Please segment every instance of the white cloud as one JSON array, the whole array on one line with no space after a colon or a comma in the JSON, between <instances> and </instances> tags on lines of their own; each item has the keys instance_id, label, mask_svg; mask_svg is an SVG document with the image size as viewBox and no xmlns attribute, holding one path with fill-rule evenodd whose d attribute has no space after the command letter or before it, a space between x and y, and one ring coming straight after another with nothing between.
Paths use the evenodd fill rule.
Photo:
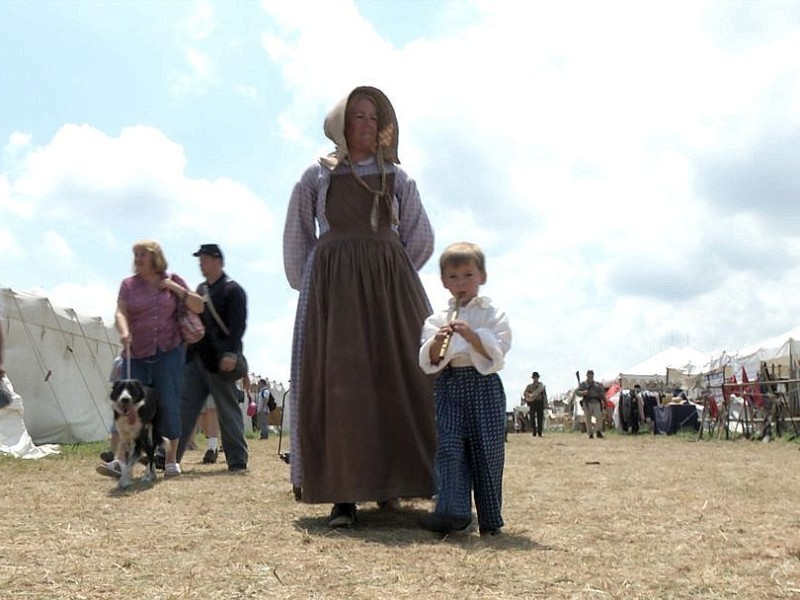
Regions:
<instances>
[{"instance_id":1,"label":"white cloud","mask_svg":"<svg viewBox=\"0 0 800 600\"><path fill-rule=\"evenodd\" d=\"M320 115L357 83L372 83L389 93L400 119L402 161L418 182L437 233L437 252L451 241L468 238L481 243L489 256L489 280L485 289L510 315L516 338L506 371L509 385L522 385L533 366L564 386L571 382L568 374L592 366L600 372L636 362L665 343L689 341L707 351L732 337L727 326L766 312L777 331L794 325L800 301L752 292L765 286L792 290L798 282L796 272L785 268L800 258L793 232L777 232L762 201L736 207L721 196L712 204L697 186L698 159L711 147L719 159L733 160L763 136L764 128L798 126L798 34L789 28L734 52L724 49L725 32L717 30L708 10L719 6L700 2L659 6L639 3L589 4L585 3L531 4L523 20L516 2L476 2L480 18L454 36L412 42L400 50L377 38L375 30L355 13L353 2L330 3L317 20L306 20L303 5L266 1L262 4L277 26L263 37L268 56L281 70L292 97L281 121L287 142L305 146L320 133ZM769 251L760 240L774 240L781 268L759 273L753 265ZM422 277L434 303L446 301L432 260ZM736 7L724 5L725 18L735 20ZM783 182L797 179L783 168ZM783 93L780 101L773 100L778 83ZM712 190L726 192L711 180Z\"/></svg>"},{"instance_id":2,"label":"white cloud","mask_svg":"<svg viewBox=\"0 0 800 600\"><path fill-rule=\"evenodd\" d=\"M182 24L181 29L186 38L195 41L201 41L206 39L216 30L215 13L214 8L210 2L204 0L197 2L195 12L190 15Z\"/></svg>"},{"instance_id":3,"label":"white cloud","mask_svg":"<svg viewBox=\"0 0 800 600\"><path fill-rule=\"evenodd\" d=\"M204 94L217 84L215 64L209 55L195 48L185 48L184 53L187 70L173 74L170 90L171 94L177 96L192 94Z\"/></svg>"},{"instance_id":4,"label":"white cloud","mask_svg":"<svg viewBox=\"0 0 800 600\"><path fill-rule=\"evenodd\" d=\"M185 67L182 71L173 73L169 90L171 95L177 96L205 94L219 83L216 64L209 52L200 48L209 39L216 29L215 12L210 2L202 1L197 3L195 10L177 29L182 40Z\"/></svg>"},{"instance_id":5,"label":"white cloud","mask_svg":"<svg viewBox=\"0 0 800 600\"><path fill-rule=\"evenodd\" d=\"M381 36L398 29L363 19L354 1L310 2L264 1L263 56L237 52L248 45L208 1L191 5L192 15L175 30L182 67L173 73L173 93L190 94L198 115L219 108L212 90L226 85L240 97L241 120L266 133L280 160L226 172L224 163L203 164L199 156L220 140L207 137L202 123L182 139L187 122L176 122L170 134L148 125L109 130L70 112L73 122L12 133L5 144L0 179L0 253L19 259L3 265L3 277L55 291L66 302L110 314L119 280L130 271L130 243L151 236L165 244L173 267L191 281L199 276L190 251L200 242L216 241L224 246L229 271L250 293L251 318L246 341L253 365L263 365L270 377L287 378L295 302L282 274L281 225L290 186L285 168L296 168L295 178L316 157L331 149L320 128L325 113L356 84L376 84L391 97L400 118L400 154L404 167L416 179L437 234L436 253L421 275L435 306L447 300L436 267L438 253L450 242L466 239L481 243L488 256L489 279L484 291L510 315L515 340L503 376L512 401L535 367L554 391L573 382L575 371L593 367L601 374L636 363L669 344L688 342L702 350L730 349L796 326L800 301L786 291L800 288L796 159L797 133L800 129L800 25L794 8L784 4L696 2L528 3L524 19L518 1L445 2L427 10L435 34L410 40L420 28L404 30L400 44ZM235 86L252 74L269 72L269 89ZM139 107L118 106L120 124ZM70 265L55 259L52 253L73 255ZM153 111L153 122L178 117Z\"/></svg>"},{"instance_id":6,"label":"white cloud","mask_svg":"<svg viewBox=\"0 0 800 600\"><path fill-rule=\"evenodd\" d=\"M74 253L71 248L68 241L61 235L57 231L49 230L42 233L42 242L46 255L49 255L51 259L60 263L67 264L74 260Z\"/></svg>"},{"instance_id":7,"label":"white cloud","mask_svg":"<svg viewBox=\"0 0 800 600\"><path fill-rule=\"evenodd\" d=\"M185 176L186 159L183 147L167 138L162 132L152 127L138 126L123 129L116 138L87 125L65 125L46 146L33 148L25 158L25 170L11 182L9 195L11 204L29 206L28 218L60 220L74 217L87 221L125 220L133 230L151 229L151 235L176 229L189 231L198 236L214 236L233 245L252 241L258 234L248 226L221 232L221 225L235 226L241 219L256 220L267 231L275 227L275 218L262 201L240 183L224 178L210 180L189 178Z\"/></svg>"},{"instance_id":8,"label":"white cloud","mask_svg":"<svg viewBox=\"0 0 800 600\"><path fill-rule=\"evenodd\" d=\"M114 321L114 312L116 308L117 290L102 283L90 283L84 284L64 283L56 286L49 291L41 290L34 290L35 293L48 297L53 305L64 308L71 308L82 315L88 316L101 317L106 324L113 327ZM112 341L119 341L112 337Z\"/></svg>"},{"instance_id":9,"label":"white cloud","mask_svg":"<svg viewBox=\"0 0 800 600\"><path fill-rule=\"evenodd\" d=\"M17 239L11 231L0 223L0 254L3 258L3 262L7 265L11 261L24 258L25 252ZM0 282L1 283L8 285L9 282ZM2 203L0 203L0 207L2 207Z\"/></svg>"},{"instance_id":10,"label":"white cloud","mask_svg":"<svg viewBox=\"0 0 800 600\"><path fill-rule=\"evenodd\" d=\"M19 153L21 170L14 178L0 172L0 205L23 206L28 208L10 221L16 236L4 224L0 225L0 253L15 262L4 261L4 285L29 280L22 287L48 297L58 306L73 308L83 314L101 316L111 325L119 281L131 271L130 245L137 239L158 238L167 253L171 270L176 270L189 282L198 280L197 260L189 255L201 242L214 241L224 246L231 274L253 292L249 336L253 365L269 365L274 375L288 381L288 364L281 371L277 364L291 337L290 312L265 319L257 308L264 298L254 283L266 277L283 277L279 244L265 242L278 236L276 218L264 201L242 184L224 176L213 180L187 177L185 149L151 126L126 127L115 137L88 125L66 125L44 146L29 145ZM281 334L280 344L258 338L261 331L270 336ZM68 282L43 285L34 282ZM25 265L37 265L35 270L26 269Z\"/></svg>"},{"instance_id":11,"label":"white cloud","mask_svg":"<svg viewBox=\"0 0 800 600\"><path fill-rule=\"evenodd\" d=\"M246 100L250 102L255 102L258 98L259 94L257 88L251 85L237 85L234 89L237 95Z\"/></svg>"}]
</instances>

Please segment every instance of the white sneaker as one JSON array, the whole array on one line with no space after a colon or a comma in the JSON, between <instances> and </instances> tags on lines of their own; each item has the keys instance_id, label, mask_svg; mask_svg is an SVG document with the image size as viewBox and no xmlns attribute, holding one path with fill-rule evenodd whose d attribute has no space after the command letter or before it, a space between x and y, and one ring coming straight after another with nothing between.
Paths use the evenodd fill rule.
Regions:
<instances>
[{"instance_id":1,"label":"white sneaker","mask_svg":"<svg viewBox=\"0 0 800 600\"><path fill-rule=\"evenodd\" d=\"M164 478L171 478L180 476L182 472L179 463L166 463L164 471Z\"/></svg>"},{"instance_id":2,"label":"white sneaker","mask_svg":"<svg viewBox=\"0 0 800 600\"><path fill-rule=\"evenodd\" d=\"M122 467L120 461L116 459L109 462L104 462L96 467L96 472L102 475L110 477L120 479L122 472Z\"/></svg>"}]
</instances>

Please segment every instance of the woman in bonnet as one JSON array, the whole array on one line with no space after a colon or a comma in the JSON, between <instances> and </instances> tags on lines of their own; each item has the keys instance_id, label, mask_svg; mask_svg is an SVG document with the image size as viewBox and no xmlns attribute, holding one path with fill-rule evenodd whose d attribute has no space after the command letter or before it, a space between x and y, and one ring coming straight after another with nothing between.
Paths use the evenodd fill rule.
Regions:
<instances>
[{"instance_id":1,"label":"woman in bonnet","mask_svg":"<svg viewBox=\"0 0 800 600\"><path fill-rule=\"evenodd\" d=\"M399 498L428 497L435 493L434 459L437 446L431 383L417 366L420 329L431 309L417 273L433 251L433 233L414 181L398 165L398 126L393 107L386 96L374 87L358 87L338 104L325 119L324 134L335 143L336 150L306 170L292 191L284 232L284 265L289 284L300 292L295 323L292 362L291 478L306 503L333 503L328 524L332 527L352 526L356 520L356 502L376 501L386 509L397 508Z\"/></svg>"}]
</instances>

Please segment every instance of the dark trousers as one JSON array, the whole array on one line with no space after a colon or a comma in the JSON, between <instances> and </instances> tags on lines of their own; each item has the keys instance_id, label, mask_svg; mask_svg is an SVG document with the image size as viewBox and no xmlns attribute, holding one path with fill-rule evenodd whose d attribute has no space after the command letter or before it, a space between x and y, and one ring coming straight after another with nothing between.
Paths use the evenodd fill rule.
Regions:
<instances>
[{"instance_id":1,"label":"dark trousers","mask_svg":"<svg viewBox=\"0 0 800 600\"><path fill-rule=\"evenodd\" d=\"M181 401L181 418L182 430L177 453L178 461L181 461L188 442L194 434L195 425L209 394L213 396L219 420L221 436L226 460L229 467L247 466L249 456L247 443L244 436L244 421L237 395L235 384L224 379L216 373L207 372L198 354L184 366L184 383Z\"/></svg>"},{"instance_id":2,"label":"dark trousers","mask_svg":"<svg viewBox=\"0 0 800 600\"><path fill-rule=\"evenodd\" d=\"M544 401L535 401L535 402L528 404L529 410L529 418L531 425L532 435L541 437L543 432L544 418Z\"/></svg>"},{"instance_id":3,"label":"dark trousers","mask_svg":"<svg viewBox=\"0 0 800 600\"><path fill-rule=\"evenodd\" d=\"M639 411L632 407L628 421L626 424L625 431L627 431L629 426L631 434L638 434L640 426L639 417Z\"/></svg>"}]
</instances>

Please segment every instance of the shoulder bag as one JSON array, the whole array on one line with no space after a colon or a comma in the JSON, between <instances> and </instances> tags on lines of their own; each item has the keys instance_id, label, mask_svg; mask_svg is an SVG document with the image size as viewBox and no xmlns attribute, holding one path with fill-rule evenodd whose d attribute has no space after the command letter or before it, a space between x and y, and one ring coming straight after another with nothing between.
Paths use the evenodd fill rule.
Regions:
<instances>
[{"instance_id":1,"label":"shoulder bag","mask_svg":"<svg viewBox=\"0 0 800 600\"><path fill-rule=\"evenodd\" d=\"M248 364L242 352L236 354L237 361L235 368L231 371L219 371L218 375L230 382L236 382L247 374L248 368ZM226 336L230 335L230 331L224 323L216 310L212 299L208 290L208 286L204 284L204 298L205 302L217 324Z\"/></svg>"},{"instance_id":2,"label":"shoulder bag","mask_svg":"<svg viewBox=\"0 0 800 600\"><path fill-rule=\"evenodd\" d=\"M177 324L183 341L187 344L193 344L198 342L205 336L205 329L201 317L187 308L185 299L179 303L176 313Z\"/></svg>"}]
</instances>

